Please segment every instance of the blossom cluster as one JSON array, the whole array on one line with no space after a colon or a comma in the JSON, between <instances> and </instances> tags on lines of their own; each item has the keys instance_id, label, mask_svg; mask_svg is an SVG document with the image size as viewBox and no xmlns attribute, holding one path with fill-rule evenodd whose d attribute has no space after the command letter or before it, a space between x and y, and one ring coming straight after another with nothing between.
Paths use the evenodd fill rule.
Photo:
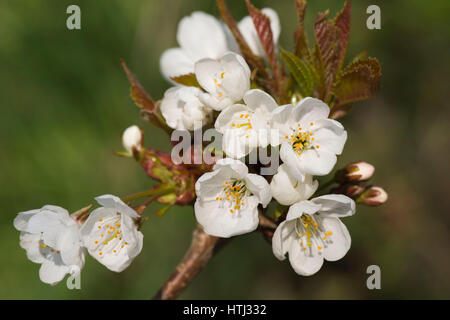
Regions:
<instances>
[{"instance_id":1,"label":"blossom cluster","mask_svg":"<svg viewBox=\"0 0 450 320\"><path fill-rule=\"evenodd\" d=\"M327 193L324 189L330 184L320 186L315 177L329 175L333 170L347 140L347 132L332 111L340 101L338 95L329 95L324 85L319 85L313 91L309 84L302 89L282 85L290 81L278 81L283 72L279 71L274 60L281 28L278 14L271 8L257 10L247 1L250 14L234 26L229 20L226 24L206 13L195 12L179 21L177 35L179 47L166 50L160 58L161 73L173 85L156 104L144 91L134 100L142 109L143 118L167 131L193 131L212 126L221 136L221 146L213 151L222 156L211 165L178 164L167 154L143 145L143 130L134 125L123 131L122 140L125 151L117 154L136 159L149 177L159 182L149 191L121 199L111 194L95 198L101 207L92 211L90 206L72 214L60 207L47 205L40 209L19 213L13 224L20 233L20 243L31 261L42 264L39 275L43 282L54 284L62 280L66 274L79 274L84 264L86 251L95 259L112 271L122 272L142 250L143 235L138 229L144 221L140 216L150 202L157 201L165 206L156 213L163 215L172 205L193 205L196 221L205 233L213 237L228 238L257 230L262 218L269 219L275 226L271 235L272 250L276 259L283 260L288 256L291 266L297 274L307 276L319 271L324 261L336 261L345 256L351 245L351 236L341 219L355 214L356 204L379 205L387 200L387 194L381 187L364 184L373 176L374 166L362 161L352 163L337 172L330 182L340 184ZM282 163L271 175L262 174L265 164L247 162L251 154L263 149L277 152ZM285 52L286 59L307 74L314 74L312 63ZM133 90L143 89L124 65ZM349 25L349 1L339 18ZM145 203L132 206L121 200L134 200L147 196ZM374 60L363 60L358 68L371 64L371 72L378 68ZM304 15L303 1L298 1L298 10ZM339 88L331 82L326 85L339 93ZM274 215L267 214L270 207L276 208ZM266 21L265 25L257 27L257 21ZM271 72L260 69L270 65ZM266 72L266 78L259 76L262 71ZM327 82L334 75L321 79ZM269 82L272 75L276 84ZM337 109L342 115L347 111ZM322 16L317 23L325 21Z\"/></svg>"},{"instance_id":2,"label":"blossom cluster","mask_svg":"<svg viewBox=\"0 0 450 320\"><path fill-rule=\"evenodd\" d=\"M288 104L279 106L271 95L260 89L250 89L251 71L244 58L236 52L226 51L226 32L215 18L204 13L196 12L180 22L177 38L181 47L167 50L161 57L161 67L163 74L169 78L185 73L194 72L200 88L177 85L167 91L161 103L161 110L166 122L171 128L181 130L193 130L195 121L206 124L213 111L220 112L214 122L215 129L223 135L222 149L227 157L217 161L212 172L205 173L197 181L195 187L197 199L194 206L196 219L208 234L219 237L230 237L254 231L259 225L258 206L266 207L273 198L281 204L290 206L286 221L280 224L274 235L273 250L276 257L282 260L289 251L290 262L299 274L307 275L315 273L321 266L323 259L336 260L344 256L350 246L350 236L345 226L338 219L355 213L355 205L353 200L344 195L328 195L309 200L319 186L313 176L328 175L336 163L336 155L341 154L348 135L340 123L328 118L330 109L324 102L312 97L303 98L296 105ZM283 162L269 184L264 177L248 171L244 157L257 148L281 146L280 157ZM264 54L250 18L246 17L239 24L239 29L257 56ZM280 31L278 15L271 9L262 9L271 18L271 30L276 44ZM196 40L200 33L202 41L201 47Z\"/></svg>"},{"instance_id":3,"label":"blossom cluster","mask_svg":"<svg viewBox=\"0 0 450 320\"><path fill-rule=\"evenodd\" d=\"M41 264L39 275L42 281L53 285L61 281L68 274L78 276L84 265L86 250L95 259L112 271L120 272L127 268L131 262L141 252L143 241L143 235L137 228L136 223L139 217L137 213L116 196L110 195L102 195L95 199L101 206L92 211L80 227L81 218L78 214L69 215L67 210L58 206L47 205L39 209L19 213L14 221L14 227L20 231L20 246L26 250L27 256L32 262Z\"/></svg>"}]
</instances>

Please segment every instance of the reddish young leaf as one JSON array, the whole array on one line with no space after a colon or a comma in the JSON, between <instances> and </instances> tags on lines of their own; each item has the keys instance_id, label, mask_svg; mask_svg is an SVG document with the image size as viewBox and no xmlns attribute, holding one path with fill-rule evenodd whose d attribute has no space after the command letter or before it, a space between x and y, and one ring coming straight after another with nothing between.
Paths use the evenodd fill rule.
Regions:
<instances>
[{"instance_id":1,"label":"reddish young leaf","mask_svg":"<svg viewBox=\"0 0 450 320\"><path fill-rule=\"evenodd\" d=\"M381 78L381 66L376 58L369 58L364 60L358 60L350 64L343 70L339 80L335 86L334 91L336 102L333 108L331 117L336 118L341 117L346 114L352 103L370 98L374 96L378 90Z\"/></svg>"},{"instance_id":2,"label":"reddish young leaf","mask_svg":"<svg viewBox=\"0 0 450 320\"><path fill-rule=\"evenodd\" d=\"M317 43L316 48L316 64L318 69L322 84L320 95L321 100L329 103L331 91L338 70L339 48L339 31L327 18L328 12L324 13L319 13L314 24L314 29Z\"/></svg>"},{"instance_id":3,"label":"reddish young leaf","mask_svg":"<svg viewBox=\"0 0 450 320\"><path fill-rule=\"evenodd\" d=\"M342 67L346 53L349 40L350 33L351 11L351 7L350 0L347 0L344 5L343 9L337 14L333 21L335 26L338 28L339 36L339 55L338 70Z\"/></svg>"},{"instance_id":4,"label":"reddish young leaf","mask_svg":"<svg viewBox=\"0 0 450 320\"><path fill-rule=\"evenodd\" d=\"M224 21L233 35L236 41L243 56L253 69L257 69L263 78L268 78L267 72L266 72L263 61L253 53L242 35L238 27L237 23L232 16L224 0L216 0L222 20Z\"/></svg>"},{"instance_id":5,"label":"reddish young leaf","mask_svg":"<svg viewBox=\"0 0 450 320\"><path fill-rule=\"evenodd\" d=\"M296 30L294 35L295 39L295 53L298 57L303 58L310 59L310 52L309 48L306 34L304 26L304 19L306 11L307 4L305 0L296 0L295 5L298 17L298 26Z\"/></svg>"},{"instance_id":6,"label":"reddish young leaf","mask_svg":"<svg viewBox=\"0 0 450 320\"><path fill-rule=\"evenodd\" d=\"M145 90L136 78L131 72L128 68L124 60L121 60L121 64L127 76L131 86L130 93L131 97L138 107L141 108L141 115L144 119L168 132L170 131L160 113L155 103L149 94Z\"/></svg>"},{"instance_id":7,"label":"reddish young leaf","mask_svg":"<svg viewBox=\"0 0 450 320\"><path fill-rule=\"evenodd\" d=\"M263 47L274 77L274 86L276 89L276 93L279 98L281 94L280 92L282 79L281 74L281 70L278 64L275 49L271 27L270 20L267 16L258 9L251 4L250 0L246 0L246 4L262 46Z\"/></svg>"}]
</instances>

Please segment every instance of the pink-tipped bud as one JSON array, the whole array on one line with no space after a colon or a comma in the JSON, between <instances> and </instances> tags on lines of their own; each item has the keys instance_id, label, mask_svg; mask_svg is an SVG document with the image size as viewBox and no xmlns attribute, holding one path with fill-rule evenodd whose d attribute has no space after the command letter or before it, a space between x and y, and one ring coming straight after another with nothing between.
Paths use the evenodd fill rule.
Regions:
<instances>
[{"instance_id":1,"label":"pink-tipped bud","mask_svg":"<svg viewBox=\"0 0 450 320\"><path fill-rule=\"evenodd\" d=\"M338 182L361 181L365 181L371 178L375 170L374 166L364 161L358 161L353 163L348 164L344 169L338 171L336 175L336 179Z\"/></svg>"},{"instance_id":2,"label":"pink-tipped bud","mask_svg":"<svg viewBox=\"0 0 450 320\"><path fill-rule=\"evenodd\" d=\"M388 200L388 195L386 191L380 186L374 185L370 186L368 186L364 192L359 196L358 201L358 202L363 203L370 206L378 206L384 203Z\"/></svg>"},{"instance_id":3,"label":"pink-tipped bud","mask_svg":"<svg viewBox=\"0 0 450 320\"><path fill-rule=\"evenodd\" d=\"M353 184L346 183L348 184L344 184L332 189L331 193L343 194L353 199L357 198L360 195L365 191L365 185Z\"/></svg>"},{"instance_id":4,"label":"pink-tipped bud","mask_svg":"<svg viewBox=\"0 0 450 320\"><path fill-rule=\"evenodd\" d=\"M125 149L132 155L135 151L139 152L142 148L143 135L142 132L138 126L134 125L132 125L125 130L122 136L122 143Z\"/></svg>"}]
</instances>

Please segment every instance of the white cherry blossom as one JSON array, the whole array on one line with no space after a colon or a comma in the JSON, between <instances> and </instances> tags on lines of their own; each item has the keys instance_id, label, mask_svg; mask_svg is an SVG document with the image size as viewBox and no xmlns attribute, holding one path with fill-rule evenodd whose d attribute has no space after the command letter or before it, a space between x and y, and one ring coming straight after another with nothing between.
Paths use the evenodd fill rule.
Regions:
<instances>
[{"instance_id":1,"label":"white cherry blossom","mask_svg":"<svg viewBox=\"0 0 450 320\"><path fill-rule=\"evenodd\" d=\"M243 98L245 104L236 104L229 107L222 111L216 120L215 125L216 130L223 134L223 151L230 157L239 159L258 147L267 147L271 140L271 125L272 111L277 108L277 104L271 96L263 91L258 89L254 89L246 92Z\"/></svg>"},{"instance_id":2,"label":"white cherry blossom","mask_svg":"<svg viewBox=\"0 0 450 320\"><path fill-rule=\"evenodd\" d=\"M204 12L196 11L189 16L182 18L178 25L177 34L176 36L179 47L166 50L162 55L160 59L160 68L162 73L167 79L178 76L193 73L194 71L194 66L197 61L205 58L218 59L229 51L239 53L240 51L231 33L225 24L213 16ZM239 22L238 27L241 33L251 49L257 56L264 57L265 54L251 19L248 15ZM280 32L279 18L275 11L269 8L266 8L261 11L266 14L271 21L271 27L275 44L277 43Z\"/></svg>"},{"instance_id":3,"label":"white cherry blossom","mask_svg":"<svg viewBox=\"0 0 450 320\"><path fill-rule=\"evenodd\" d=\"M88 250L89 254L109 269L116 272L120 272L127 268L133 260L141 251L143 243L143 234L137 230L136 220L139 216L133 209L128 206L118 197L111 195L104 195L96 198L96 200L102 207L96 209L91 213L86 221L81 228L80 232L84 245Z\"/></svg>"},{"instance_id":4,"label":"white cherry blossom","mask_svg":"<svg viewBox=\"0 0 450 320\"><path fill-rule=\"evenodd\" d=\"M281 223L277 228L272 239L272 246L274 255L280 260L284 260L287 253L288 254L290 263L297 274L307 276L311 275L319 271L323 263L324 259L328 261L336 261L345 256L351 245L351 238L346 226L339 220L341 218L353 215L355 212L355 204L353 200L344 195L330 194L308 200L304 200L292 205L289 209L286 220Z\"/></svg>"},{"instance_id":5,"label":"white cherry blossom","mask_svg":"<svg viewBox=\"0 0 450 320\"><path fill-rule=\"evenodd\" d=\"M306 174L315 175L326 175L332 170L337 160L336 155L341 154L347 138L347 133L339 122L328 118L329 112L329 108L325 103L318 99L308 97L303 99L294 107L291 105L282 106L276 109L273 113L273 127L279 130L280 140L281 144L280 155L281 160L285 163L290 174L296 179L303 182Z\"/></svg>"},{"instance_id":6,"label":"white cherry blossom","mask_svg":"<svg viewBox=\"0 0 450 320\"><path fill-rule=\"evenodd\" d=\"M195 74L199 83L206 93L202 93L199 97L202 102L213 109L220 111L236 102L241 100L246 92L250 89L250 69L243 57L232 52L228 52L218 60L207 58L198 61L195 65Z\"/></svg>"},{"instance_id":7,"label":"white cherry blossom","mask_svg":"<svg viewBox=\"0 0 450 320\"><path fill-rule=\"evenodd\" d=\"M177 41L180 47L166 50L162 55L160 59L160 66L162 74L169 78L194 72L194 63L203 58L219 59L225 52L229 51L226 34L223 26L220 21L213 16L203 12L197 11L188 16L184 17L178 24L177 37Z\"/></svg>"},{"instance_id":8,"label":"white cherry blossom","mask_svg":"<svg viewBox=\"0 0 450 320\"><path fill-rule=\"evenodd\" d=\"M78 224L70 217L66 209L57 206L47 205L39 209L19 213L14 220L14 227L20 231L20 246L26 250L28 259L35 263L40 263L41 267L38 273L42 282L54 285L59 282L68 274L74 275L79 273L84 265L84 252L81 246Z\"/></svg>"},{"instance_id":9,"label":"white cherry blossom","mask_svg":"<svg viewBox=\"0 0 450 320\"><path fill-rule=\"evenodd\" d=\"M167 90L160 105L160 109L164 118L168 126L174 129L181 130L194 130L195 124L200 124L204 125L210 118L213 111L206 107L198 98L201 93L200 88L192 87L178 86L180 87L173 87Z\"/></svg>"},{"instance_id":10,"label":"white cherry blossom","mask_svg":"<svg viewBox=\"0 0 450 320\"><path fill-rule=\"evenodd\" d=\"M250 232L256 229L258 225L258 211L257 206L261 203L263 207L267 206L271 199L270 189L269 185L265 179L259 175L248 173L248 168L242 161L226 158L218 161L214 167L214 171L203 174L196 183L195 187L197 198L194 206L196 219L202 226L207 234L219 237L226 238L233 236Z\"/></svg>"},{"instance_id":11,"label":"white cherry blossom","mask_svg":"<svg viewBox=\"0 0 450 320\"><path fill-rule=\"evenodd\" d=\"M305 179L304 182L301 182L291 176L288 172L285 164L281 164L277 172L273 177L270 184L272 194L273 198L277 200L280 204L285 205L291 205L295 203L300 201L309 199L313 195L317 189L319 185L318 181L313 179L312 175L305 175Z\"/></svg>"}]
</instances>

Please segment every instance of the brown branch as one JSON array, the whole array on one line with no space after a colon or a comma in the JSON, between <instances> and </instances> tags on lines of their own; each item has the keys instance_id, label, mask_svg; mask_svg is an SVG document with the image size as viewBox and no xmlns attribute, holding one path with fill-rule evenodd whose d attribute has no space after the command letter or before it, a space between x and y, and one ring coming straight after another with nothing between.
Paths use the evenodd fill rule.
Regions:
<instances>
[{"instance_id":1,"label":"brown branch","mask_svg":"<svg viewBox=\"0 0 450 320\"><path fill-rule=\"evenodd\" d=\"M220 242L224 243L225 239L221 239L217 237L211 236L205 233L199 225L198 225L193 234L191 245L189 249L170 277L156 294L153 298L153 300L169 300L177 298L178 296L209 261L213 255L218 250Z\"/></svg>"},{"instance_id":2,"label":"brown branch","mask_svg":"<svg viewBox=\"0 0 450 320\"><path fill-rule=\"evenodd\" d=\"M156 294L153 298L153 300L167 300L176 299L179 295L189 284L194 278L207 264L214 254L226 244L231 239L225 239L207 235L202 229L200 225L196 225L198 227L194 230L191 244L189 249L170 277ZM269 218L260 213L259 216L259 226L265 238L270 242L274 231L277 225Z\"/></svg>"}]
</instances>

